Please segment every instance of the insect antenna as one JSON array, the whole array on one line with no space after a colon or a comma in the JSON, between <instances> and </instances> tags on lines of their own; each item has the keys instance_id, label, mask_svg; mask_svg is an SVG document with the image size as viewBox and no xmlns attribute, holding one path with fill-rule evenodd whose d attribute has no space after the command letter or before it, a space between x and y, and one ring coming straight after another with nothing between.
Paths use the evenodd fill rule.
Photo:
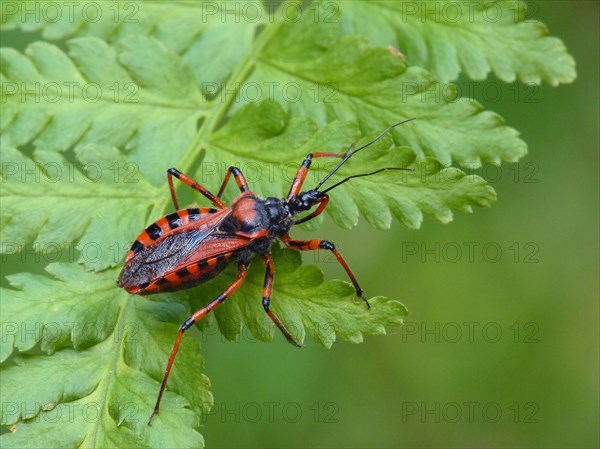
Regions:
<instances>
[{"instance_id":1,"label":"insect antenna","mask_svg":"<svg viewBox=\"0 0 600 449\"><path fill-rule=\"evenodd\" d=\"M390 126L374 139L370 142L362 146L355 150L350 151L353 146L353 143L349 148L347 153L345 156L332 171L323 178L313 190L317 190L347 161L354 155L360 151L366 148L375 143L379 140L386 134L394 128L405 123L415 120L415 117L408 119ZM354 177L366 176L377 173L384 170L393 169L398 169L396 168L385 168L369 174L365 174L352 176L337 184L336 186ZM329 187L325 192L332 189L334 187Z\"/></svg>"},{"instance_id":2,"label":"insect antenna","mask_svg":"<svg viewBox=\"0 0 600 449\"><path fill-rule=\"evenodd\" d=\"M329 187L320 193L326 193L346 182L354 178L369 176L388 170L396 170L415 171L409 168L391 167L382 168L377 170L373 172L355 175L350 176L344 179Z\"/></svg>"}]
</instances>

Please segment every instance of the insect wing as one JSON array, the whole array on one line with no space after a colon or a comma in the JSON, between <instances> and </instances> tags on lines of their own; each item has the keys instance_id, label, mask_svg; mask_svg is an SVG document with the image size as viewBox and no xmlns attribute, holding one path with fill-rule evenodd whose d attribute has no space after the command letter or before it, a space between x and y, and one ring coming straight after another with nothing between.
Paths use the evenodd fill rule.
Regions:
<instances>
[{"instance_id":1,"label":"insect wing","mask_svg":"<svg viewBox=\"0 0 600 449\"><path fill-rule=\"evenodd\" d=\"M135 254L125 265L119 277L118 285L127 289L150 282L176 269L182 264L186 264L187 259L193 257L194 260L202 256L204 242L216 233L220 235L216 230L219 224L230 214L230 210L224 210L203 218L162 237L152 244L145 247ZM214 250L215 245L209 245Z\"/></svg>"},{"instance_id":2,"label":"insect wing","mask_svg":"<svg viewBox=\"0 0 600 449\"><path fill-rule=\"evenodd\" d=\"M219 255L223 255L234 252L247 246L252 240L252 239L246 237L233 235L216 231L203 241L198 251L193 252L190 256L181 262L178 266L169 271L171 272L187 266Z\"/></svg>"}]
</instances>

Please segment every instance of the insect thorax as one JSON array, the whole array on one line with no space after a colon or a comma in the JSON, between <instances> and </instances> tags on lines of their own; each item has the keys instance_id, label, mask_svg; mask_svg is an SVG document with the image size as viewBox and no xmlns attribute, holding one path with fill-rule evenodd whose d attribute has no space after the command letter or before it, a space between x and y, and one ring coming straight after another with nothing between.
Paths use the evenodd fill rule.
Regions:
<instances>
[{"instance_id":1,"label":"insect thorax","mask_svg":"<svg viewBox=\"0 0 600 449\"><path fill-rule=\"evenodd\" d=\"M285 200L271 197L263 199L251 194L239 197L232 205L232 212L225 225L232 232L239 232L247 234L254 234L264 230L268 231L267 239L274 239L288 233L294 223L294 218L287 209Z\"/></svg>"}]
</instances>

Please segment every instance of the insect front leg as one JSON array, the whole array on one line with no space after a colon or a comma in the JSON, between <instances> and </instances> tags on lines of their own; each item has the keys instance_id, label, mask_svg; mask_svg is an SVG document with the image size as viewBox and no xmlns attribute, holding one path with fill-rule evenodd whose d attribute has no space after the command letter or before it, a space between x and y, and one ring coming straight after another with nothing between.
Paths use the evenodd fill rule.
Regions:
<instances>
[{"instance_id":1,"label":"insect front leg","mask_svg":"<svg viewBox=\"0 0 600 449\"><path fill-rule=\"evenodd\" d=\"M316 152L307 155L303 162L301 166L298 170L292 183L287 199L289 200L295 195L297 195L301 192L302 186L307 176L313 159L318 158L326 157L330 157L345 158L348 153Z\"/></svg>"},{"instance_id":2,"label":"insect front leg","mask_svg":"<svg viewBox=\"0 0 600 449\"><path fill-rule=\"evenodd\" d=\"M179 210L179 206L173 183L173 176L185 184L199 192L211 201L217 208L221 209L225 207L224 203L207 189L192 179L175 168L171 168L167 170L167 177L172 199L176 209Z\"/></svg>"},{"instance_id":3,"label":"insect front leg","mask_svg":"<svg viewBox=\"0 0 600 449\"><path fill-rule=\"evenodd\" d=\"M247 274L247 265L239 263L238 268L238 273L237 278L225 291L209 304L196 312L188 319L181 326L170 356L160 388L155 407L148 421L148 425L151 425L152 419L159 411L160 404L173 363L179 348L180 342L185 331L191 327L229 297L233 293L238 289L243 282Z\"/></svg>"},{"instance_id":4,"label":"insect front leg","mask_svg":"<svg viewBox=\"0 0 600 449\"><path fill-rule=\"evenodd\" d=\"M249 187L245 178L240 169L231 165L228 170L226 175L219 190L217 197L221 198L225 188L230 179L231 175L233 174L236 182L241 192L245 192L250 191Z\"/></svg>"},{"instance_id":5,"label":"insect front leg","mask_svg":"<svg viewBox=\"0 0 600 449\"><path fill-rule=\"evenodd\" d=\"M302 218L298 220L296 220L294 224L300 224L308 221L314 218L322 213L326 207L329 201L329 196L325 193L322 199L318 201L319 205L316 210L305 217Z\"/></svg>"},{"instance_id":6,"label":"insect front leg","mask_svg":"<svg viewBox=\"0 0 600 449\"><path fill-rule=\"evenodd\" d=\"M347 273L356 291L356 295L362 299L370 309L370 306L367 300L363 295L363 291L350 268L340 253L332 242L325 240L293 240L289 235L285 235L280 238L288 248L303 251L324 249L331 251Z\"/></svg>"},{"instance_id":7,"label":"insect front leg","mask_svg":"<svg viewBox=\"0 0 600 449\"><path fill-rule=\"evenodd\" d=\"M271 255L269 254L264 254L263 259L267 268L266 270L264 283L262 304L264 309L267 314L283 334L290 343L298 347L303 346L298 342L297 342L277 317L270 309L270 301L272 292L274 276L274 267Z\"/></svg>"}]
</instances>

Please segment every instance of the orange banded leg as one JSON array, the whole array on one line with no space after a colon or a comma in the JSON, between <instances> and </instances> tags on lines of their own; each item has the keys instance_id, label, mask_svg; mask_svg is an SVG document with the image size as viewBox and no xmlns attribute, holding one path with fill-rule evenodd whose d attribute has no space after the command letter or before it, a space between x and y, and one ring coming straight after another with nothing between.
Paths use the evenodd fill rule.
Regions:
<instances>
[{"instance_id":1,"label":"orange banded leg","mask_svg":"<svg viewBox=\"0 0 600 449\"><path fill-rule=\"evenodd\" d=\"M173 202L177 211L179 210L179 206L174 187L172 178L174 177L195 190L199 192L211 201L217 208L221 209L225 207L224 203L217 197L204 187L188 176L182 173L175 168L171 168L167 170L168 182Z\"/></svg>"},{"instance_id":2,"label":"orange banded leg","mask_svg":"<svg viewBox=\"0 0 600 449\"><path fill-rule=\"evenodd\" d=\"M288 234L280 238L288 248L302 251L323 249L331 251L347 273L356 291L356 295L362 299L370 309L370 306L367 300L363 295L363 291L353 273L348 265L333 243L326 240L293 240Z\"/></svg>"},{"instance_id":3,"label":"orange banded leg","mask_svg":"<svg viewBox=\"0 0 600 449\"><path fill-rule=\"evenodd\" d=\"M318 152L317 152L307 155L298 171L297 172L291 186L287 199L290 200L292 196L297 195L301 192L302 186L308 174L309 169L314 158L330 157L345 158L347 153Z\"/></svg>"},{"instance_id":4,"label":"orange banded leg","mask_svg":"<svg viewBox=\"0 0 600 449\"><path fill-rule=\"evenodd\" d=\"M302 347L302 345L296 341L274 313L270 309L270 302L272 291L274 275L274 267L271 255L269 254L265 254L262 256L267 268L265 275L262 304L264 309L267 314L283 334L290 343L298 347Z\"/></svg>"},{"instance_id":5,"label":"orange banded leg","mask_svg":"<svg viewBox=\"0 0 600 449\"><path fill-rule=\"evenodd\" d=\"M217 195L219 199L223 193L226 186L229 181L232 174L233 174L236 182L241 192L246 192L250 190L246 180L240 169L231 165L228 170Z\"/></svg>"},{"instance_id":6,"label":"orange banded leg","mask_svg":"<svg viewBox=\"0 0 600 449\"><path fill-rule=\"evenodd\" d=\"M152 419L159 411L160 404L173 363L179 348L180 342L185 331L213 310L224 301L234 292L238 289L243 282L247 274L247 265L241 264L238 265L238 275L236 280L220 295L213 301L203 308L194 313L191 317L182 324L172 350L160 388L155 407L148 421L148 425L151 425Z\"/></svg>"}]
</instances>

